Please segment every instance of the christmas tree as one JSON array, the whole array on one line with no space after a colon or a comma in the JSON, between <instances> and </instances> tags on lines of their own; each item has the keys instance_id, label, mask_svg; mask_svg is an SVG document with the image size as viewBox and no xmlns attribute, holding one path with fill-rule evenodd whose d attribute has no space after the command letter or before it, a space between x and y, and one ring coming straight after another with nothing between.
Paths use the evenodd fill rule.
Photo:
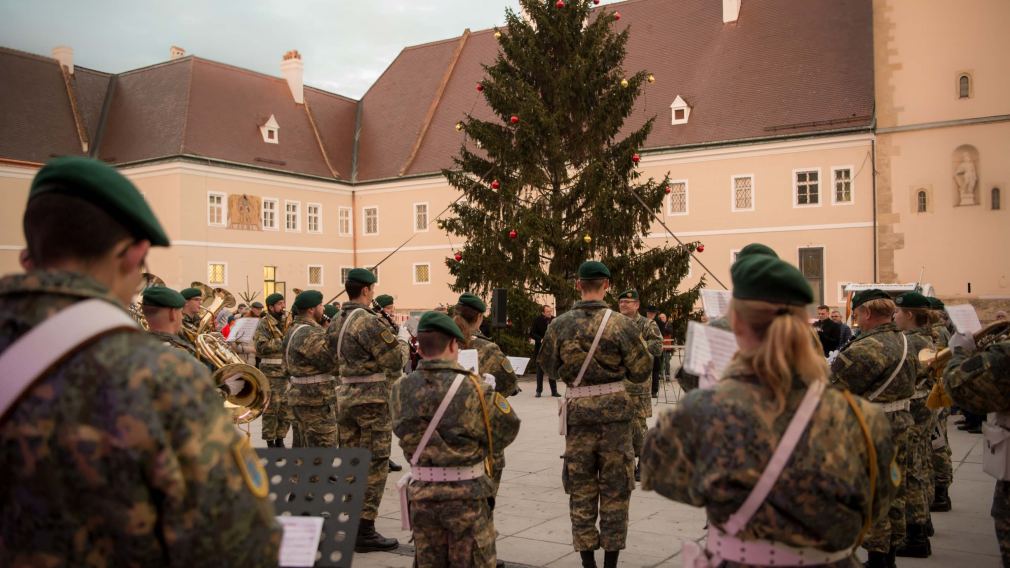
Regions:
<instances>
[{"instance_id":1,"label":"christmas tree","mask_svg":"<svg viewBox=\"0 0 1010 568\"><path fill-rule=\"evenodd\" d=\"M688 273L690 256L698 243L649 248L644 241L663 203L669 179L644 179L638 169L639 152L653 127L654 117L632 132L621 132L637 98L653 79L645 69L628 74L622 67L630 30L615 31L618 12L593 7L593 0L556 1L521 0L525 18L507 9L507 27L495 33L501 48L494 64L484 66L487 75L476 87L498 120L484 121L467 114L456 127L465 137L453 168L442 171L449 183L463 194L439 225L449 233L466 239L462 250L446 261L458 290L487 294L497 286L509 291L509 315L514 323L510 334L522 339L543 300L553 296L560 311L568 309L578 297L574 284L579 265L589 258L607 263L613 275L612 293L633 287L640 291L643 304L653 304L673 316L681 337L701 285L678 293L678 284ZM513 343L500 336L507 350Z\"/></svg>"}]
</instances>

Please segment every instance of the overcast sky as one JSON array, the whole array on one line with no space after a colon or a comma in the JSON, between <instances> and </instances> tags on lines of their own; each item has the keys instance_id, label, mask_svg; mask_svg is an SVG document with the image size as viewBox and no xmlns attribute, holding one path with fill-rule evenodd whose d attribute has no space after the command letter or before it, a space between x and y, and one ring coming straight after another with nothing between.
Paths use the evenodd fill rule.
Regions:
<instances>
[{"instance_id":1,"label":"overcast sky","mask_svg":"<svg viewBox=\"0 0 1010 568\"><path fill-rule=\"evenodd\" d=\"M473 31L503 24L506 6L518 9L518 0L73 0L0 0L0 45L48 56L56 44L73 47L75 64L107 72L120 72L167 60L170 46L177 45L194 55L278 76L282 54L292 48L301 51L305 65L305 83L358 99L405 46L454 37L468 27Z\"/></svg>"}]
</instances>

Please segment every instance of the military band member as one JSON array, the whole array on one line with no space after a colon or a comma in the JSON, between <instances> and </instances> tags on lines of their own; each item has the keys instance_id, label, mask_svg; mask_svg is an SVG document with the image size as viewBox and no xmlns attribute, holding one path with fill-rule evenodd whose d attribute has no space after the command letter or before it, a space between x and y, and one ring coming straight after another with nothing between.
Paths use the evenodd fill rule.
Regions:
<instances>
[{"instance_id":1,"label":"military band member","mask_svg":"<svg viewBox=\"0 0 1010 568\"><path fill-rule=\"evenodd\" d=\"M200 326L201 318L201 309L203 299L201 289L189 287L182 290L180 292L186 302L183 308L183 320L182 324L183 328L179 335L194 343Z\"/></svg>"},{"instance_id":2,"label":"military band member","mask_svg":"<svg viewBox=\"0 0 1010 568\"><path fill-rule=\"evenodd\" d=\"M31 185L23 219L26 247L19 256L25 273L0 278L0 373L5 385L0 403L0 479L4 480L0 496L0 566L195 566L213 563L242 566L277 566L281 532L268 496L268 479L255 453L238 433L204 367L194 364L191 357L133 326L125 309L142 281L146 255L152 246L169 246L169 238L135 186L112 167L95 160L67 156L53 160L39 170ZM10 360L52 359L38 374L12 368ZM93 328L83 331L60 320L82 318ZM40 338L54 349L23 351Z\"/></svg>"},{"instance_id":3,"label":"military band member","mask_svg":"<svg viewBox=\"0 0 1010 568\"><path fill-rule=\"evenodd\" d=\"M422 359L418 369L394 383L391 402L394 428L405 455L412 457L408 484L405 488L410 505L409 515L415 546L415 563L420 568L455 566L489 568L496 565L495 531L488 501L494 494L493 481L488 477L487 462L489 455L510 444L518 433L519 419L504 397L484 385L480 379L462 368L456 360L465 337L453 320L440 312L426 312L418 323L418 341ZM429 427L434 430L426 445L418 450ZM441 414L437 411L447 397L449 402Z\"/></svg>"},{"instance_id":4,"label":"military band member","mask_svg":"<svg viewBox=\"0 0 1010 568\"><path fill-rule=\"evenodd\" d=\"M254 347L259 360L258 367L269 380L271 396L268 405L262 415L262 437L267 443L268 447L284 447L284 442L293 418L287 397L288 383L284 357L283 342L287 331L286 304L283 294L273 293L266 297L266 313L260 320L254 335ZM296 432L294 443L301 444L300 434Z\"/></svg>"},{"instance_id":5,"label":"military band member","mask_svg":"<svg viewBox=\"0 0 1010 568\"><path fill-rule=\"evenodd\" d=\"M386 538L376 531L374 526L388 474L392 429L389 402L391 384L401 376L404 363L396 335L370 308L374 295L376 279L371 271L360 268L350 270L345 286L348 299L327 332L330 348L339 362L339 384L337 388L339 439L341 447L357 447L371 451L368 481L361 521L356 539L355 550L359 552L390 550L399 546L396 539Z\"/></svg>"},{"instance_id":6,"label":"military band member","mask_svg":"<svg viewBox=\"0 0 1010 568\"><path fill-rule=\"evenodd\" d=\"M183 351L194 358L199 359L195 346L186 339L180 336L183 315L182 311L185 301L181 294L169 288L160 286L153 286L145 289L142 294L141 308L148 323L150 334L160 340L166 345Z\"/></svg>"},{"instance_id":7,"label":"military band member","mask_svg":"<svg viewBox=\"0 0 1010 568\"><path fill-rule=\"evenodd\" d=\"M596 567L594 551L601 547L605 550L604 567L616 567L620 551L626 546L629 503L634 483L634 457L631 422L637 416L637 409L623 382L644 383L651 377L652 365L647 346L632 321L611 311L603 300L610 285L611 273L603 263L589 260L579 267L577 286L582 299L568 312L555 318L548 327L539 357L545 371L568 385L561 412L563 433L566 439L562 478L565 491L569 494L574 548L579 551L584 567Z\"/></svg>"},{"instance_id":8,"label":"military band member","mask_svg":"<svg viewBox=\"0 0 1010 568\"><path fill-rule=\"evenodd\" d=\"M324 307L323 320L322 324L324 327L328 327L335 317L338 312L338 307L332 304L326 304Z\"/></svg>"},{"instance_id":9,"label":"military band member","mask_svg":"<svg viewBox=\"0 0 1010 568\"><path fill-rule=\"evenodd\" d=\"M949 444L947 428L947 421L950 414L950 408L945 407L935 411L938 428L932 435L932 463L934 478L934 499L930 507L931 512L947 512L951 510L952 504L948 490L953 480L952 453ZM933 321L931 327L933 340L937 349L941 350L947 347L950 337L950 333L944 322L946 316L944 303L936 297L928 297Z\"/></svg>"},{"instance_id":10,"label":"military band member","mask_svg":"<svg viewBox=\"0 0 1010 568\"><path fill-rule=\"evenodd\" d=\"M297 432L300 436L300 447L325 447L334 448L338 445L336 419L337 409L335 367L336 357L327 340L325 328L320 323L323 317L322 293L313 289L298 294L294 302L295 317L285 336L282 347L290 387L287 392L287 401L291 408Z\"/></svg>"},{"instance_id":11,"label":"military band member","mask_svg":"<svg viewBox=\"0 0 1010 568\"><path fill-rule=\"evenodd\" d=\"M640 300L637 290L630 289L621 293L618 297L618 303L621 314L631 319L647 344L650 364L654 366L654 361L662 355L662 336L655 321L639 314ZM636 407L636 415L632 422L632 442L636 459L639 459L635 466L635 477L636 481L640 480L640 459L641 452L647 427L647 419L652 416L652 404L648 386L627 381L624 386Z\"/></svg>"},{"instance_id":12,"label":"military band member","mask_svg":"<svg viewBox=\"0 0 1010 568\"><path fill-rule=\"evenodd\" d=\"M853 320L861 329L861 334L839 352L831 366L831 382L840 388L845 388L873 403L886 414L891 426L892 443L900 473L896 480L898 487L887 514L880 516L863 544L869 555L869 568L893 566L897 548L905 541L905 476L909 468L908 453L910 429L914 421L909 411L911 398L914 393L917 369L917 354L892 321L896 307L894 301L883 291L872 289L856 293L852 300Z\"/></svg>"},{"instance_id":13,"label":"military band member","mask_svg":"<svg viewBox=\"0 0 1010 568\"><path fill-rule=\"evenodd\" d=\"M813 290L798 269L770 255L748 255L731 266L733 289L728 318L740 349L714 388L691 391L673 411L663 413L647 436L642 458L642 486L677 501L706 509L709 529L705 552L686 544L681 553L686 567L697 553L710 557L706 566L855 566L854 552L873 517L886 510L895 487L891 477L893 453L888 422L882 410L841 390L827 388L828 369L819 345L813 341L805 309L813 300Z\"/></svg>"}]
</instances>

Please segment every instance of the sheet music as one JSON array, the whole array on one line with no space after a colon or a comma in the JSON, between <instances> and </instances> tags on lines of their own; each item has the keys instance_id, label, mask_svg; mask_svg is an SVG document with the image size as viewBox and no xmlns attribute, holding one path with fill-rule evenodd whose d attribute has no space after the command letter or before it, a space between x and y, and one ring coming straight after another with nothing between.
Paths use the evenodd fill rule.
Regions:
<instances>
[{"instance_id":1,"label":"sheet music","mask_svg":"<svg viewBox=\"0 0 1010 568\"><path fill-rule=\"evenodd\" d=\"M735 354L738 349L735 337L733 333L692 321L688 325L684 367L688 372L699 376L699 388L710 388L717 382Z\"/></svg>"},{"instance_id":2,"label":"sheet music","mask_svg":"<svg viewBox=\"0 0 1010 568\"><path fill-rule=\"evenodd\" d=\"M715 290L703 289L700 291L702 299L704 312L711 320L722 316L728 312L731 296L730 292L725 290Z\"/></svg>"},{"instance_id":3,"label":"sheet music","mask_svg":"<svg viewBox=\"0 0 1010 568\"><path fill-rule=\"evenodd\" d=\"M255 331L259 323L259 318L251 317L246 317L235 320L232 325L227 342L232 343L237 342L252 343Z\"/></svg>"},{"instance_id":4,"label":"sheet music","mask_svg":"<svg viewBox=\"0 0 1010 568\"><path fill-rule=\"evenodd\" d=\"M287 516L277 516L277 520L283 526L283 534L280 546L279 566L297 568L314 566L324 521L323 517Z\"/></svg>"},{"instance_id":5,"label":"sheet music","mask_svg":"<svg viewBox=\"0 0 1010 568\"><path fill-rule=\"evenodd\" d=\"M521 376L526 373L526 369L530 361L530 358L521 357L507 356L506 358L511 364L517 376Z\"/></svg>"},{"instance_id":6,"label":"sheet music","mask_svg":"<svg viewBox=\"0 0 1010 568\"><path fill-rule=\"evenodd\" d=\"M969 304L946 306L946 311L951 321L959 332L973 334L983 329L981 323L973 306Z\"/></svg>"},{"instance_id":7,"label":"sheet music","mask_svg":"<svg viewBox=\"0 0 1010 568\"><path fill-rule=\"evenodd\" d=\"M479 366L478 350L474 349L459 350L458 363L465 369L467 369L473 372L479 376L480 374L478 366Z\"/></svg>"}]
</instances>

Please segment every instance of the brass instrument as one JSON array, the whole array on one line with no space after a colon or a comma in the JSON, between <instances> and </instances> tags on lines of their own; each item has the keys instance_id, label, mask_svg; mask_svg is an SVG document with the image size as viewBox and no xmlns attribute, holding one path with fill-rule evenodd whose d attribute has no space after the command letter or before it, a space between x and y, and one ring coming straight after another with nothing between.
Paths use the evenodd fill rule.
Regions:
<instances>
[{"instance_id":1,"label":"brass instrument","mask_svg":"<svg viewBox=\"0 0 1010 568\"><path fill-rule=\"evenodd\" d=\"M204 333L197 336L196 347L201 356L215 367L212 378L224 400L225 407L231 412L233 420L236 424L247 424L261 415L269 403L270 397L269 382L260 370L243 362L239 356L232 352L217 333Z\"/></svg>"},{"instance_id":2,"label":"brass instrument","mask_svg":"<svg viewBox=\"0 0 1010 568\"><path fill-rule=\"evenodd\" d=\"M195 333L196 337L214 328L215 321L220 310L224 308L231 308L236 307L237 303L233 295L223 288L212 288L201 282L195 281L191 283L191 287L201 289L202 302L201 309L202 313L199 325Z\"/></svg>"},{"instance_id":3,"label":"brass instrument","mask_svg":"<svg viewBox=\"0 0 1010 568\"><path fill-rule=\"evenodd\" d=\"M130 315L145 331L149 331L149 326L142 309L142 297L143 291L152 286L165 286L165 281L151 273L145 272L142 275L144 285L134 302L127 307Z\"/></svg>"},{"instance_id":4,"label":"brass instrument","mask_svg":"<svg viewBox=\"0 0 1010 568\"><path fill-rule=\"evenodd\" d=\"M923 349L918 354L920 362L927 365L937 379L927 401L927 407L934 409L953 405L953 403L943 389L941 377L952 356L952 351L949 347L934 353L929 349ZM984 327L973 335L978 352L998 342L1010 340L1010 321L1004 320L999 320Z\"/></svg>"}]
</instances>

